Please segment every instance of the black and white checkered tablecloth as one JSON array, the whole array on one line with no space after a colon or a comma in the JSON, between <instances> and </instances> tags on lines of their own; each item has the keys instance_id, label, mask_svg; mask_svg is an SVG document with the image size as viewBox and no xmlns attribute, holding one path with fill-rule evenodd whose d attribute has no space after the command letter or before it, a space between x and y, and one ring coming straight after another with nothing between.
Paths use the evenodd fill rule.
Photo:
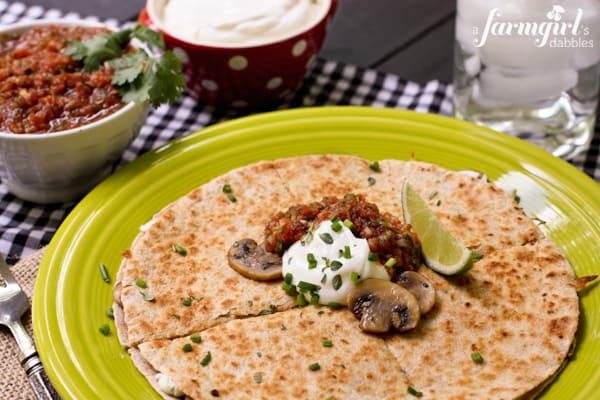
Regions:
<instances>
[{"instance_id":1,"label":"black and white checkered tablecloth","mask_svg":"<svg viewBox=\"0 0 600 400\"><path fill-rule=\"evenodd\" d=\"M282 109L298 107L328 105L365 105L406 109L448 115L452 113L452 89L450 85L436 81L421 85L406 81L394 75L336 62L319 59L293 97L278 107ZM75 204L42 206L20 200L7 192L4 186L0 183L0 252L5 255L9 264L13 264L49 242L58 227ZM161 145L170 140L215 123L244 115L239 111L220 111L199 105L191 97L184 95L176 104L151 110L140 134L124 153L118 166L126 164L142 154ZM47 10L37 6L27 7L20 3L10 3L0 0L0 26L24 19L49 18L71 18L98 21L96 17L85 17L52 9ZM573 161L574 165L600 182L600 131L597 131L590 150ZM108 20L103 22L111 26L118 26L126 21Z\"/></svg>"}]
</instances>

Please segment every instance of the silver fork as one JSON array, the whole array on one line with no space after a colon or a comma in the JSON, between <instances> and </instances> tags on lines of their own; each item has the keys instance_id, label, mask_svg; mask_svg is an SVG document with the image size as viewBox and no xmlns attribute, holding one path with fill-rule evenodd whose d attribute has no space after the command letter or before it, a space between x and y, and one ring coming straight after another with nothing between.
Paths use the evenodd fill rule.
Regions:
<instances>
[{"instance_id":1,"label":"silver fork","mask_svg":"<svg viewBox=\"0 0 600 400\"><path fill-rule=\"evenodd\" d=\"M51 385L45 373L32 339L22 324L21 317L29 309L29 303L26 295L11 273L2 256L0 254L0 277L3 278L4 284L0 284L0 324L7 326L11 331L17 342L21 351L20 361L28 376L30 383L37 398L44 400L51 400L59 398L54 389Z\"/></svg>"}]
</instances>

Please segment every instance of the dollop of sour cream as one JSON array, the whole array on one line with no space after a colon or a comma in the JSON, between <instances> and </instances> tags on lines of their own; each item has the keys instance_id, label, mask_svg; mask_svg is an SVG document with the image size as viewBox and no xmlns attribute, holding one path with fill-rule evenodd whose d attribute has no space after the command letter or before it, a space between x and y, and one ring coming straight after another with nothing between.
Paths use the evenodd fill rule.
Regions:
<instances>
[{"instance_id":1,"label":"dollop of sour cream","mask_svg":"<svg viewBox=\"0 0 600 400\"><path fill-rule=\"evenodd\" d=\"M323 304L336 303L347 306L347 295L351 288L360 280L369 278L390 279L385 267L378 262L369 260L370 249L365 239L355 237L351 230L342 223L335 224L339 227L337 233L332 227L335 223L331 221L324 221L312 232L308 234L301 240L296 242L285 251L282 257L283 273L284 277L291 273L292 278L290 283L296 286L297 290L302 293L303 282L313 286L314 290L306 290L304 294L308 302L313 294L318 295L319 303Z\"/></svg>"},{"instance_id":2,"label":"dollop of sour cream","mask_svg":"<svg viewBox=\"0 0 600 400\"><path fill-rule=\"evenodd\" d=\"M159 9L159 17L165 30L182 39L199 44L217 46L243 46L261 44L278 41L299 33L311 27L325 15L332 0L167 0L161 13Z\"/></svg>"}]
</instances>

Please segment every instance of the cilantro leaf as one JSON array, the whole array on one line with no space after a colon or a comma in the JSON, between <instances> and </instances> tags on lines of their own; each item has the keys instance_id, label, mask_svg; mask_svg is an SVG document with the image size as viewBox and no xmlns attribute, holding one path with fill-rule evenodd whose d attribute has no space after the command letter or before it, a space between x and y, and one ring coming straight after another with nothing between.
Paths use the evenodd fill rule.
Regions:
<instances>
[{"instance_id":1,"label":"cilantro leaf","mask_svg":"<svg viewBox=\"0 0 600 400\"><path fill-rule=\"evenodd\" d=\"M114 71L111 82L120 92L124 102L150 102L155 108L164 103L174 103L183 91L185 84L180 60L170 51L166 50L164 40L161 33L142 26L138 24L132 29L126 29L112 33L102 32L85 41L70 41L64 53L76 60L82 61L84 71L96 70L102 63L107 62ZM135 51L131 51L129 44L134 37L143 44ZM162 50L159 55L152 52L157 48Z\"/></svg>"},{"instance_id":2,"label":"cilantro leaf","mask_svg":"<svg viewBox=\"0 0 600 400\"><path fill-rule=\"evenodd\" d=\"M119 58L113 59L107 62L114 70L111 82L117 86L124 85L128 83L133 83L143 70L148 57L146 53L138 51L139 52L130 53L126 54Z\"/></svg>"},{"instance_id":3,"label":"cilantro leaf","mask_svg":"<svg viewBox=\"0 0 600 400\"><path fill-rule=\"evenodd\" d=\"M152 47L157 47L160 49L165 50L166 48L163 37L161 33L145 27L139 24L134 27L132 35L139 40L147 44Z\"/></svg>"},{"instance_id":4,"label":"cilantro leaf","mask_svg":"<svg viewBox=\"0 0 600 400\"><path fill-rule=\"evenodd\" d=\"M149 92L151 102L155 107L163 103L170 102L170 99L179 97L184 88L185 84L184 78L181 72L182 68L180 61L173 53L169 52L164 54L161 58L157 60L154 71L155 75L155 82Z\"/></svg>"}]
</instances>

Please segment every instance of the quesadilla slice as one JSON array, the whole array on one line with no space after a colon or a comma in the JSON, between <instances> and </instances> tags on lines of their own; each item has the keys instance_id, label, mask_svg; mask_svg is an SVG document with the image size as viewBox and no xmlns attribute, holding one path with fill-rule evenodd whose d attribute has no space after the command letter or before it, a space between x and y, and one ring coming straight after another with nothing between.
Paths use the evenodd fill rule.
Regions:
<instances>
[{"instance_id":1,"label":"quesadilla slice","mask_svg":"<svg viewBox=\"0 0 600 400\"><path fill-rule=\"evenodd\" d=\"M326 308L307 307L302 309L295 309L270 315L230 321L198 333L202 340L198 343L193 342L190 337L146 342L139 345L141 356L149 362L157 373L149 379L161 379L157 374L167 375L186 396L196 399L323 399L368 399L377 400L410 398L407 389L410 383L404 375L398 362L386 348L382 339L376 336L367 335L356 329L352 315L343 310L333 311ZM191 350L184 351L187 344Z\"/></svg>"},{"instance_id":2,"label":"quesadilla slice","mask_svg":"<svg viewBox=\"0 0 600 400\"><path fill-rule=\"evenodd\" d=\"M404 335L396 335L386 338L386 346L395 356L410 380L430 398L458 399L475 398L513 399L529 398L530 393L539 392L539 385L545 383L558 372L570 353L575 337L579 314L578 298L575 288L575 278L570 265L552 242L544 239L534 243L491 252L475 265L468 274L455 278L445 278L425 268L420 272L428 277L436 288L438 300L432 312L427 314L415 330Z\"/></svg>"},{"instance_id":3,"label":"quesadilla slice","mask_svg":"<svg viewBox=\"0 0 600 400\"><path fill-rule=\"evenodd\" d=\"M261 237L265 225L273 210L286 207L294 201L278 176L271 163L264 162L232 171L202 186L164 209L149 222L135 240L119 271L115 310L122 314L124 323L120 325L119 334L123 344L136 344L145 340L176 337L202 330L230 319L290 308L296 303L280 289L280 282L260 282L246 278L230 268L227 263L226 252L235 240L245 237Z\"/></svg>"}]
</instances>

